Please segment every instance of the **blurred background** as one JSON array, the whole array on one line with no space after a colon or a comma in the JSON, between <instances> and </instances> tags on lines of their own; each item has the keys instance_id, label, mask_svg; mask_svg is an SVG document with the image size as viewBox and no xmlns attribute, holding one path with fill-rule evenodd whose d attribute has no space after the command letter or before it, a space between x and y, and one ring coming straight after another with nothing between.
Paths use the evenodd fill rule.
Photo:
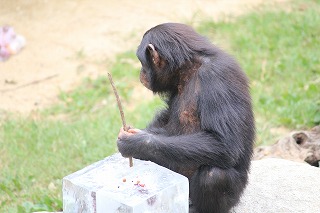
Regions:
<instances>
[{"instance_id":1,"label":"blurred background","mask_svg":"<svg viewBox=\"0 0 320 213\"><path fill-rule=\"evenodd\" d=\"M0 26L11 26L15 32L25 38L26 44L22 51L12 56L7 60L0 62L0 212L28 212L44 210L55 211L62 209L61 182L63 177L109 155L116 152L116 139L121 123L115 99L106 76L107 72L111 72L123 103L127 123L138 128L144 128L157 110L163 105L160 99L140 85L139 77L140 64L134 53L145 31L158 24L166 22L180 22L191 25L200 33L208 37L212 42L235 56L250 79L257 126L257 136L256 145L267 145L276 142L278 138L295 129L308 129L320 123L320 15L320 0L273 0L269 1L255 0L180 0L176 1L124 0L58 0L54 1L44 0L0 0Z\"/></svg>"}]
</instances>

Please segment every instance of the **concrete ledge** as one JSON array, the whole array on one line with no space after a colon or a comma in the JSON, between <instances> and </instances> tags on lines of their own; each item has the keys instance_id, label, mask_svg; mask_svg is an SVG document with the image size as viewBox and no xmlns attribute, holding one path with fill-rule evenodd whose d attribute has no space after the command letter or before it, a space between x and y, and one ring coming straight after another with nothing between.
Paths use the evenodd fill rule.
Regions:
<instances>
[{"instance_id":1,"label":"concrete ledge","mask_svg":"<svg viewBox=\"0 0 320 213\"><path fill-rule=\"evenodd\" d=\"M245 191L240 203L233 211L236 212L241 213L245 212L256 213L266 212L271 213L288 212L292 213L299 212L318 213L320 210L320 169L309 165L305 163L301 163L280 159L271 158L252 162L251 172L249 176L249 183Z\"/></svg>"}]
</instances>

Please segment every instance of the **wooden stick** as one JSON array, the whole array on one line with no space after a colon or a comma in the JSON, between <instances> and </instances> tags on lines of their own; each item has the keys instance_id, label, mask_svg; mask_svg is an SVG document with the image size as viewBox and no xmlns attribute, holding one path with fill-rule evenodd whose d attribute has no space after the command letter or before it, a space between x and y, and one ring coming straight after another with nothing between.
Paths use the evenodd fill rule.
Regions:
<instances>
[{"instance_id":1,"label":"wooden stick","mask_svg":"<svg viewBox=\"0 0 320 213\"><path fill-rule=\"evenodd\" d=\"M125 118L122 106L120 99L120 98L114 84L112 77L112 76L108 71L108 77L114 93L117 101L118 107L120 113L123 126L124 130L127 131L129 130L129 128L126 124ZM133 165L133 161L132 157L129 157L129 166L132 167Z\"/></svg>"}]
</instances>

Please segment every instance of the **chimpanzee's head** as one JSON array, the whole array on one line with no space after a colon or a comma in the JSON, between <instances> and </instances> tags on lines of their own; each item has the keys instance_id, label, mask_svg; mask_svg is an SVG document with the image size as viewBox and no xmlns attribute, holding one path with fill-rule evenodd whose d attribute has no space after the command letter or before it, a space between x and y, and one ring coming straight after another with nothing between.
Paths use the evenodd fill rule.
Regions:
<instances>
[{"instance_id":1,"label":"chimpanzee's head","mask_svg":"<svg viewBox=\"0 0 320 213\"><path fill-rule=\"evenodd\" d=\"M192 28L184 24L172 23L166 23L153 27L145 33L139 46L137 51L137 55L142 65L140 76L140 80L143 85L154 92L171 92L176 90L179 82L179 73L183 71L183 66L187 63L192 63L196 56L213 54L212 49L212 44L204 37L195 32Z\"/></svg>"}]
</instances>

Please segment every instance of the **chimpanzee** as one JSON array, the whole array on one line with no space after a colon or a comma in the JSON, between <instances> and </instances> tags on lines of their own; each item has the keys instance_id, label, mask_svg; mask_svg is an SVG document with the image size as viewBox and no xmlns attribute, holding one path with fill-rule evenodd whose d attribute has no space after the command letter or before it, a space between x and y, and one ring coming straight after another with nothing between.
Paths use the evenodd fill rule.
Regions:
<instances>
[{"instance_id":1,"label":"chimpanzee","mask_svg":"<svg viewBox=\"0 0 320 213\"><path fill-rule=\"evenodd\" d=\"M120 130L117 143L120 153L125 157L132 157L145 160L149 160L188 177L190 184L190 199L198 212L227 212L237 204L248 180L248 174L255 136L255 125L247 77L235 60L225 52L212 44L208 39L200 35L187 25L176 23L165 23L152 28L145 33L137 51L137 56L142 65L140 80L145 87L160 95L166 103L166 108L159 112L145 130L136 129Z\"/></svg>"}]
</instances>

